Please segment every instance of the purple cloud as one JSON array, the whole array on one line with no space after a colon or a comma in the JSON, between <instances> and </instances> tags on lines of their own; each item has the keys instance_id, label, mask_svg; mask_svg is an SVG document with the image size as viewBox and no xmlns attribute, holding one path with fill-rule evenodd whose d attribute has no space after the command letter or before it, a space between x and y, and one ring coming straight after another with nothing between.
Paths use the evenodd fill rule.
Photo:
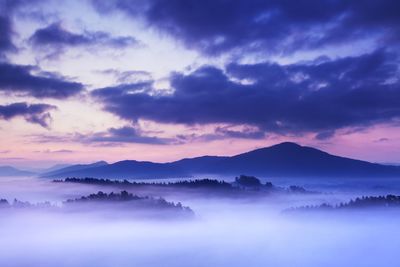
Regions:
<instances>
[{"instance_id":1,"label":"purple cloud","mask_svg":"<svg viewBox=\"0 0 400 267\"><path fill-rule=\"evenodd\" d=\"M79 94L85 89L81 83L68 81L60 77L45 75L35 75L31 72L36 68L32 66L17 65L6 63L0 63L0 92L2 91L8 93L18 94L22 95L31 96L38 98L49 98L64 99Z\"/></svg>"},{"instance_id":2,"label":"purple cloud","mask_svg":"<svg viewBox=\"0 0 400 267\"><path fill-rule=\"evenodd\" d=\"M125 89L127 85L122 85L92 91L92 96L104 105L104 109L126 120L136 122L139 118L164 123L177 123L189 125L199 124L222 123L237 125L252 125L265 132L286 133L319 132L319 138L328 138L327 133L346 127L363 127L379 123L389 123L400 118L400 82L398 78L398 60L395 55L381 50L355 57L348 57L337 59L284 65L268 62L257 64L228 64L224 70L209 66L204 66L188 74L174 73L170 78L173 93L160 95L148 83L143 91L143 84L128 85L137 89L134 93Z\"/></svg>"},{"instance_id":3,"label":"purple cloud","mask_svg":"<svg viewBox=\"0 0 400 267\"><path fill-rule=\"evenodd\" d=\"M5 120L9 120L18 117L22 117L28 122L32 123L37 124L45 128L49 128L49 123L51 120L51 116L49 111L57 108L53 105L43 104L29 104L22 102L20 103L15 103L7 105L0 105L0 118Z\"/></svg>"},{"instance_id":4,"label":"purple cloud","mask_svg":"<svg viewBox=\"0 0 400 267\"><path fill-rule=\"evenodd\" d=\"M238 49L261 51L265 53L289 53L300 50L319 48L329 45L334 45L372 38L376 40L385 40L386 44L399 44L400 38L400 17L397 12L400 8L400 2L393 0L383 0L379 1L367 0L352 1L342 0L300 0L296 1L284 0L256 1L240 0L149 0L144 1L116 0L109 1L91 0L98 11L104 13L116 10L123 12L129 16L142 19L149 25L182 41L187 47L195 49L209 55L216 55Z\"/></svg>"},{"instance_id":5,"label":"purple cloud","mask_svg":"<svg viewBox=\"0 0 400 267\"><path fill-rule=\"evenodd\" d=\"M100 31L85 31L81 33L74 33L62 27L61 23L53 23L46 27L36 30L34 34L29 39L33 46L39 49L53 49L52 55L56 56L62 53L66 47L78 47L101 46L106 46L118 49L134 46L138 46L142 43L135 38L130 36L113 36L106 32Z\"/></svg>"}]
</instances>

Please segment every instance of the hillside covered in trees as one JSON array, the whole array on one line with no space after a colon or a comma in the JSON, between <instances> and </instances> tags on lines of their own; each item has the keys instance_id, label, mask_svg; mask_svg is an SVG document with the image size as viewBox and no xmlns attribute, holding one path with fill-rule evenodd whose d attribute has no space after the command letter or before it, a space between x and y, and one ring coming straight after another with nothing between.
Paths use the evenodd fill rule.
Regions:
<instances>
[{"instance_id":1,"label":"hillside covered in trees","mask_svg":"<svg viewBox=\"0 0 400 267\"><path fill-rule=\"evenodd\" d=\"M11 210L16 211L21 210L61 212L97 212L110 214L137 215L155 215L158 217L162 217L166 215L193 216L194 212L189 207L183 206L180 202L176 203L167 201L163 198L157 198L146 196L140 196L124 191L117 193L112 192L107 194L101 191L97 193L77 198L64 201L59 205L47 201L39 203L31 203L27 201L22 201L15 199L11 202L5 199L0 199L0 211Z\"/></svg>"},{"instance_id":2,"label":"hillside covered in trees","mask_svg":"<svg viewBox=\"0 0 400 267\"><path fill-rule=\"evenodd\" d=\"M398 209L400 208L400 196L392 195L387 195L385 196L366 196L358 197L347 202L341 203L334 205L325 203L318 205L308 205L289 209L286 211L327 211L350 210L354 210L377 209L386 210L395 208Z\"/></svg>"}]
</instances>

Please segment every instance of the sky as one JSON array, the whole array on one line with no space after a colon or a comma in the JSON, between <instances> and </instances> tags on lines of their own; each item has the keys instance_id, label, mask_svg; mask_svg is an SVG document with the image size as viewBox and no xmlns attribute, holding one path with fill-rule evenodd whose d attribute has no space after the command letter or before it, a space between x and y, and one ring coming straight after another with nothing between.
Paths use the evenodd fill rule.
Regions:
<instances>
[{"instance_id":1,"label":"sky","mask_svg":"<svg viewBox=\"0 0 400 267\"><path fill-rule=\"evenodd\" d=\"M315 147L337 155L384 163L400 163L400 82L399 78L400 2L395 0L363 0L357 1L335 0L113 0L0 0L0 165L43 167L58 163L94 162L101 159L110 162L126 159L166 162L182 158L204 155L231 155L287 141Z\"/></svg>"}]
</instances>

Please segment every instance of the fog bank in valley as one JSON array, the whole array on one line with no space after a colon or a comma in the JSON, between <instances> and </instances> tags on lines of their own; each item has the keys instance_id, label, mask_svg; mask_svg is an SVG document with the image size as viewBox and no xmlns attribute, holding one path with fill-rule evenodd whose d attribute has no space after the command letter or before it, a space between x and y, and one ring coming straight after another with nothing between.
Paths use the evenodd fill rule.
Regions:
<instances>
[{"instance_id":1,"label":"fog bank in valley","mask_svg":"<svg viewBox=\"0 0 400 267\"><path fill-rule=\"evenodd\" d=\"M396 210L389 211L368 209L334 213L315 212L310 214L281 212L287 208L313 204L329 203L334 204L349 200L355 196L360 196L359 192L338 189L332 192L321 191L317 194L278 194L257 198L233 198L187 194L165 190L165 195L159 195L169 201L180 202L194 210L194 217L169 219L146 218L135 216L117 216L124 213L117 209L112 213L103 213L100 208L94 208L89 212L55 212L39 209L25 210L0 211L0 235L3 246L0 252L0 266L144 266L308 266L393 266L397 261L398 249L400 245L400 213ZM66 199L73 199L101 191L106 193L118 192L115 187L77 184L54 183L49 180L29 179L5 179L0 182L0 198L5 198L11 203L14 198L33 203L48 201L55 205L61 206ZM131 193L143 196L157 193L162 194L163 191L132 189Z\"/></svg>"}]
</instances>

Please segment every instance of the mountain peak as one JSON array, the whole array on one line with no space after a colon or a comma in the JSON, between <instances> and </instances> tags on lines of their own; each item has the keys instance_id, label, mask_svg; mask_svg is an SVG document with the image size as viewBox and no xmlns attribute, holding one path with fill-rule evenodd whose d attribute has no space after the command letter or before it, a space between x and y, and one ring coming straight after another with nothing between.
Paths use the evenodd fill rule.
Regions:
<instances>
[{"instance_id":1,"label":"mountain peak","mask_svg":"<svg viewBox=\"0 0 400 267\"><path fill-rule=\"evenodd\" d=\"M109 164L105 161L99 161L95 162L88 165L96 166L100 166L107 165Z\"/></svg>"},{"instance_id":2,"label":"mountain peak","mask_svg":"<svg viewBox=\"0 0 400 267\"><path fill-rule=\"evenodd\" d=\"M276 148L280 147L281 148L298 148L302 147L302 146L294 142L284 142L280 143L270 146L270 148L276 147Z\"/></svg>"},{"instance_id":3,"label":"mountain peak","mask_svg":"<svg viewBox=\"0 0 400 267\"><path fill-rule=\"evenodd\" d=\"M309 147L304 147L296 143L292 142L283 142L281 143L266 147L264 147L250 151L236 155L235 157L249 156L260 157L260 156L265 154L266 153L270 154L271 153L280 153L278 154L285 153L298 152L303 150L307 150L308 148Z\"/></svg>"}]
</instances>

